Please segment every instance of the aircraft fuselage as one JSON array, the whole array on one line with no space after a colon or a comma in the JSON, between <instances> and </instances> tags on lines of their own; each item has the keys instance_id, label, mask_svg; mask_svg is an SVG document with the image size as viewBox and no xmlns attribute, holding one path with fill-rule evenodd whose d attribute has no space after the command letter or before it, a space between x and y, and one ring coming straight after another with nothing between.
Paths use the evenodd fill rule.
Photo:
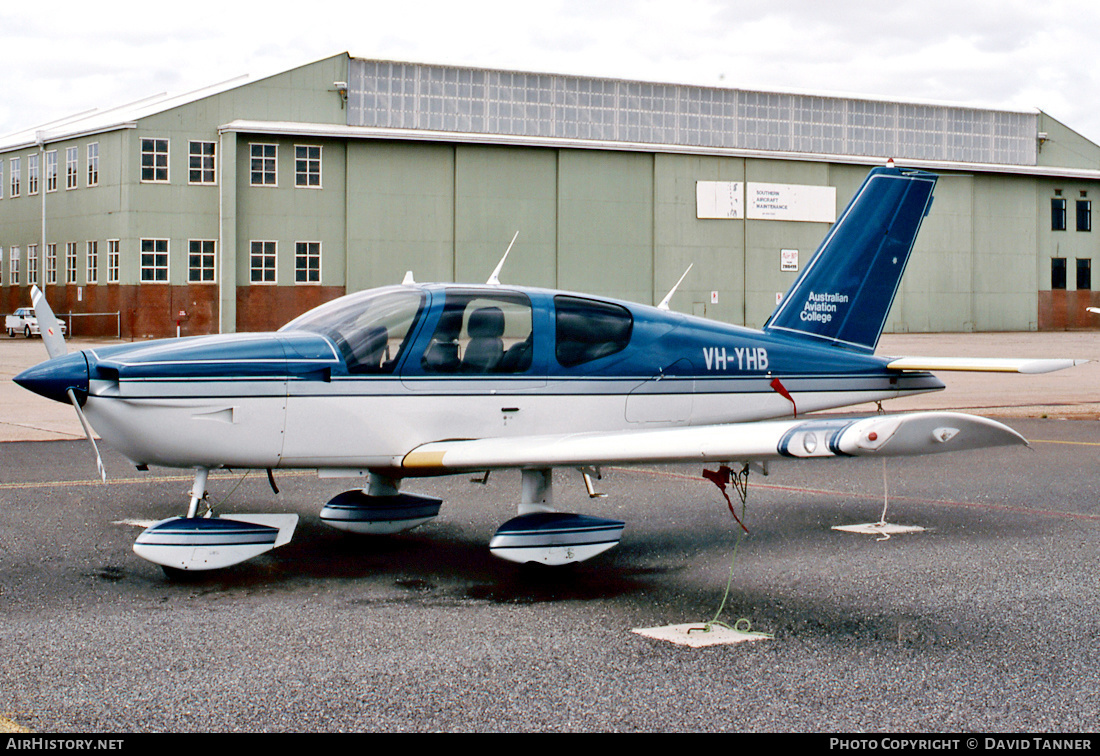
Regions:
<instances>
[{"instance_id":1,"label":"aircraft fuselage","mask_svg":"<svg viewBox=\"0 0 1100 756\"><path fill-rule=\"evenodd\" d=\"M406 453L432 441L735 423L783 417L942 389L944 384L930 374L887 370L886 358L643 306L550 290L498 286L412 285L363 292L331 302L329 321L307 315L278 332L195 337L89 349L42 365L51 375L36 384L32 369L19 378L24 385L65 402L64 389L74 388L93 427L102 438L136 464L182 467L365 469L400 472ZM369 337L380 321L384 337Z\"/></svg>"}]
</instances>

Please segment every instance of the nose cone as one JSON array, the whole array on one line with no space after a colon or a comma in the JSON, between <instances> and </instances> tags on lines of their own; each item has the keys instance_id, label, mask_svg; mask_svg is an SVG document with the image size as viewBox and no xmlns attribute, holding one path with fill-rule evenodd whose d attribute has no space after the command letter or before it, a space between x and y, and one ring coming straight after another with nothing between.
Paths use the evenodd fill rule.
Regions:
<instances>
[{"instance_id":1,"label":"nose cone","mask_svg":"<svg viewBox=\"0 0 1100 756\"><path fill-rule=\"evenodd\" d=\"M82 404L87 394L89 385L88 363L83 351L45 361L18 374L13 380L20 386L40 395L59 402L68 403L67 389L73 388Z\"/></svg>"}]
</instances>

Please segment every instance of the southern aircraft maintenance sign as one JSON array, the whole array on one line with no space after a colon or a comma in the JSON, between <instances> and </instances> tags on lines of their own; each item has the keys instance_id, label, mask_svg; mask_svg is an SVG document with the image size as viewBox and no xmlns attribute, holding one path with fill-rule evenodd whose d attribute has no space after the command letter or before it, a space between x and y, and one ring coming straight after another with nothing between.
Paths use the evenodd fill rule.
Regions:
<instances>
[{"instance_id":1,"label":"southern aircraft maintenance sign","mask_svg":"<svg viewBox=\"0 0 1100 756\"><path fill-rule=\"evenodd\" d=\"M836 219L836 189L832 187L762 183L748 182L696 181L697 215L698 219L736 219L775 220L833 223Z\"/></svg>"},{"instance_id":2,"label":"southern aircraft maintenance sign","mask_svg":"<svg viewBox=\"0 0 1100 756\"><path fill-rule=\"evenodd\" d=\"M798 221L831 223L836 221L836 189L831 187L761 183L748 183L746 192L747 218L752 219Z\"/></svg>"}]
</instances>

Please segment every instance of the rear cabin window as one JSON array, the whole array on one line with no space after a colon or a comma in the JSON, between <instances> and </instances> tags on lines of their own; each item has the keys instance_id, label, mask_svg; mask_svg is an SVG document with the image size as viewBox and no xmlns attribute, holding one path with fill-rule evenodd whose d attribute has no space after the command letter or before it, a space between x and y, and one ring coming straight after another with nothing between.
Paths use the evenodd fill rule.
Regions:
<instances>
[{"instance_id":1,"label":"rear cabin window","mask_svg":"<svg viewBox=\"0 0 1100 756\"><path fill-rule=\"evenodd\" d=\"M630 311L619 305L571 296L556 296L554 300L556 328L556 358L563 367L571 367L611 355L623 350L629 343L632 331L633 321Z\"/></svg>"},{"instance_id":2,"label":"rear cabin window","mask_svg":"<svg viewBox=\"0 0 1100 756\"><path fill-rule=\"evenodd\" d=\"M532 365L532 310L530 300L524 295L513 292L488 293L481 291L447 291L443 311L421 360L422 369L428 373L461 374L514 374L526 372Z\"/></svg>"}]
</instances>

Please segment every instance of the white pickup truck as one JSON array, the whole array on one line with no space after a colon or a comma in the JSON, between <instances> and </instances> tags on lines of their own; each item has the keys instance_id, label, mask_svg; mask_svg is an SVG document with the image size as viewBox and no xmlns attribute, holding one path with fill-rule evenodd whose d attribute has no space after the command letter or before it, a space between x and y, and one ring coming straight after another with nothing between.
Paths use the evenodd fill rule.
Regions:
<instances>
[{"instance_id":1,"label":"white pickup truck","mask_svg":"<svg viewBox=\"0 0 1100 756\"><path fill-rule=\"evenodd\" d=\"M7 315L5 319L5 328L9 337L13 337L18 333L22 333L27 339L34 335L40 335L40 329L33 308L25 307L17 309L13 315ZM67 331L66 324L62 321L58 321L62 335L66 335Z\"/></svg>"}]
</instances>

